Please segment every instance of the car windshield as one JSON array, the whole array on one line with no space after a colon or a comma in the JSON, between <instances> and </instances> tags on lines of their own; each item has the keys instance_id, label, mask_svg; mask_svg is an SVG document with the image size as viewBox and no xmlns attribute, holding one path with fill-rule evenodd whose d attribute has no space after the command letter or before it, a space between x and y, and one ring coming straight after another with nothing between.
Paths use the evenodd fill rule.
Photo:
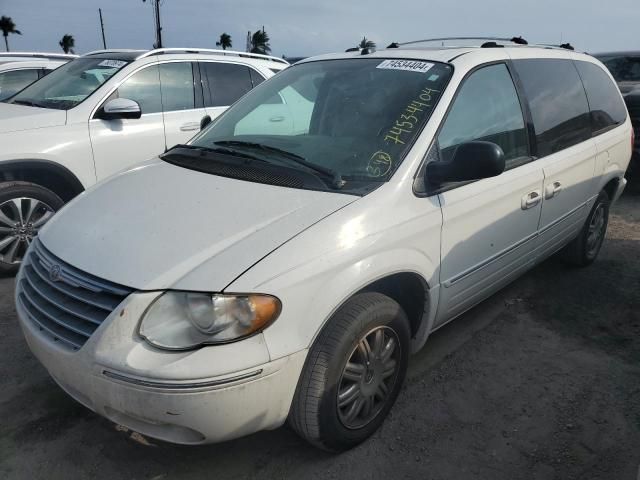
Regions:
<instances>
[{"instance_id":1,"label":"car windshield","mask_svg":"<svg viewBox=\"0 0 640 480\"><path fill-rule=\"evenodd\" d=\"M387 181L399 165L432 113L451 75L452 66L429 61L358 58L309 62L288 68L250 92L189 143L192 148L212 149L238 155L240 159L249 156L263 162L304 171L325 179L330 188L344 190L371 189L371 185Z\"/></svg>"},{"instance_id":2,"label":"car windshield","mask_svg":"<svg viewBox=\"0 0 640 480\"><path fill-rule=\"evenodd\" d=\"M7 102L18 104L46 108L65 110L71 109L79 104L95 91L112 76L129 62L124 60L88 57L76 59L58 68L10 98Z\"/></svg>"},{"instance_id":3,"label":"car windshield","mask_svg":"<svg viewBox=\"0 0 640 480\"><path fill-rule=\"evenodd\" d=\"M597 58L607 67L617 82L640 82L640 56L598 56Z\"/></svg>"}]
</instances>

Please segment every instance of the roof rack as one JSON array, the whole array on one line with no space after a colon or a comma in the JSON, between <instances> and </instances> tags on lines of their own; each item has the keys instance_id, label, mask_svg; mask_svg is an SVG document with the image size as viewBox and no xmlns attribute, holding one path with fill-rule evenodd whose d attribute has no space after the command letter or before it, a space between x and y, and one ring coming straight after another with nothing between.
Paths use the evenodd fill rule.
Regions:
<instances>
[{"instance_id":1,"label":"roof rack","mask_svg":"<svg viewBox=\"0 0 640 480\"><path fill-rule=\"evenodd\" d=\"M31 57L36 58L59 59L70 59L77 58L79 55L71 54L56 53L34 52L0 52L0 57Z\"/></svg>"},{"instance_id":2,"label":"roof rack","mask_svg":"<svg viewBox=\"0 0 640 480\"><path fill-rule=\"evenodd\" d=\"M465 41L474 40L483 40L487 42L502 42L523 45L527 45L528 43L524 38L520 37L502 38L504 37L489 37L480 36L476 37L447 37L418 40L400 43L394 42L386 48L398 48L401 46L411 45L421 43L442 42L456 40L461 40Z\"/></svg>"},{"instance_id":3,"label":"roof rack","mask_svg":"<svg viewBox=\"0 0 640 480\"><path fill-rule=\"evenodd\" d=\"M461 40L465 41L474 40L481 40L484 42L478 46L482 48L494 48L505 47L504 43L510 43L515 45L553 49L575 50L573 46L568 42L559 45L555 44L531 44L521 36L508 38L496 37L484 37L448 37L411 41L402 43L394 42L387 46L387 48L399 48L403 46L421 43L438 42L442 42L456 40ZM498 42L502 42L502 44L496 43Z\"/></svg>"},{"instance_id":4,"label":"roof rack","mask_svg":"<svg viewBox=\"0 0 640 480\"><path fill-rule=\"evenodd\" d=\"M160 48L148 51L140 55L138 58L142 58L155 55L177 53L212 54L254 58L266 60L289 65L289 62L281 58L268 55L228 50L193 48Z\"/></svg>"},{"instance_id":5,"label":"roof rack","mask_svg":"<svg viewBox=\"0 0 640 480\"><path fill-rule=\"evenodd\" d=\"M88 56L106 53L122 53L141 52L139 53L145 52L145 50L135 49L103 49L99 50L96 50L85 53L83 56Z\"/></svg>"},{"instance_id":6,"label":"roof rack","mask_svg":"<svg viewBox=\"0 0 640 480\"><path fill-rule=\"evenodd\" d=\"M575 50L575 49L568 41L567 43L557 44L540 44L540 46L547 47L564 49L569 50Z\"/></svg>"}]
</instances>

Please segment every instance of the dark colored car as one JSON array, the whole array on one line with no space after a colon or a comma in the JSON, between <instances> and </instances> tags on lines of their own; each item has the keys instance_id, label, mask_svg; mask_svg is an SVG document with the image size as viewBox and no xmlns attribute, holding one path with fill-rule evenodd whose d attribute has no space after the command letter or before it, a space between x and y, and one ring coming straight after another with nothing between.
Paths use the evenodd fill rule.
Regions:
<instances>
[{"instance_id":1,"label":"dark colored car","mask_svg":"<svg viewBox=\"0 0 640 480\"><path fill-rule=\"evenodd\" d=\"M640 51L628 51L624 52L613 52L596 54L595 57L599 59L609 70L616 81L623 95L633 125L635 136L635 141L633 158L629 168L628 176L640 177Z\"/></svg>"}]
</instances>

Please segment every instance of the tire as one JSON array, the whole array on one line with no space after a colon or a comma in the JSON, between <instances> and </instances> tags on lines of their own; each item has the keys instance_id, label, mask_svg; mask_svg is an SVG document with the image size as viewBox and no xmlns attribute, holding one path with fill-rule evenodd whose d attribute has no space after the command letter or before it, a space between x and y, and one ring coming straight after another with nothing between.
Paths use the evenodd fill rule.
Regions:
<instances>
[{"instance_id":1,"label":"tire","mask_svg":"<svg viewBox=\"0 0 640 480\"><path fill-rule=\"evenodd\" d=\"M580 267L584 267L593 263L598 255L605 237L608 223L610 200L607 193L603 190L598 196L580 233L565 249L565 260L572 265Z\"/></svg>"},{"instance_id":2,"label":"tire","mask_svg":"<svg viewBox=\"0 0 640 480\"><path fill-rule=\"evenodd\" d=\"M300 436L319 448L331 451L343 451L353 447L364 441L379 428L396 400L406 373L410 343L410 327L406 314L396 301L380 293L369 292L355 295L338 310L323 329L310 350L295 393L289 417L289 424ZM365 344L369 344L370 366L365 366L364 355ZM339 407L339 391L344 406Z\"/></svg>"},{"instance_id":3,"label":"tire","mask_svg":"<svg viewBox=\"0 0 640 480\"><path fill-rule=\"evenodd\" d=\"M41 228L65 203L54 192L33 183L17 181L0 183L0 273L9 274L16 274L28 246Z\"/></svg>"}]
</instances>

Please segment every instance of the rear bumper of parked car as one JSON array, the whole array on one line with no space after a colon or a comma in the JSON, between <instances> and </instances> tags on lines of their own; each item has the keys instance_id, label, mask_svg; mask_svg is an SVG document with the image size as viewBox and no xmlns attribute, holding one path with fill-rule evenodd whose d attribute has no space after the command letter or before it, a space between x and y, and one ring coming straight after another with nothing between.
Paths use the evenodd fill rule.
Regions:
<instances>
[{"instance_id":1,"label":"rear bumper of parked car","mask_svg":"<svg viewBox=\"0 0 640 480\"><path fill-rule=\"evenodd\" d=\"M205 363L211 361L213 375L203 375L203 360L208 353L190 354L186 352L162 352L149 347L135 335L135 322L127 321L127 315L113 315L102 325L78 352L70 352L44 335L29 319L18 302L17 308L19 319L29 347L59 385L71 396L85 406L117 423L151 437L174 443L187 444L209 443L229 440L261 430L277 428L286 420L295 389L306 355L306 350L280 359L234 370L240 360L217 354L214 346L203 349L215 353ZM253 339L247 347L242 342L222 346L218 352L234 350L227 349L235 344L238 357L257 356L243 350L247 348L255 350L262 348L263 340ZM125 302L121 311L139 312L134 299L133 304ZM114 335L129 339L114 345ZM226 366L229 372L219 373Z\"/></svg>"}]
</instances>

